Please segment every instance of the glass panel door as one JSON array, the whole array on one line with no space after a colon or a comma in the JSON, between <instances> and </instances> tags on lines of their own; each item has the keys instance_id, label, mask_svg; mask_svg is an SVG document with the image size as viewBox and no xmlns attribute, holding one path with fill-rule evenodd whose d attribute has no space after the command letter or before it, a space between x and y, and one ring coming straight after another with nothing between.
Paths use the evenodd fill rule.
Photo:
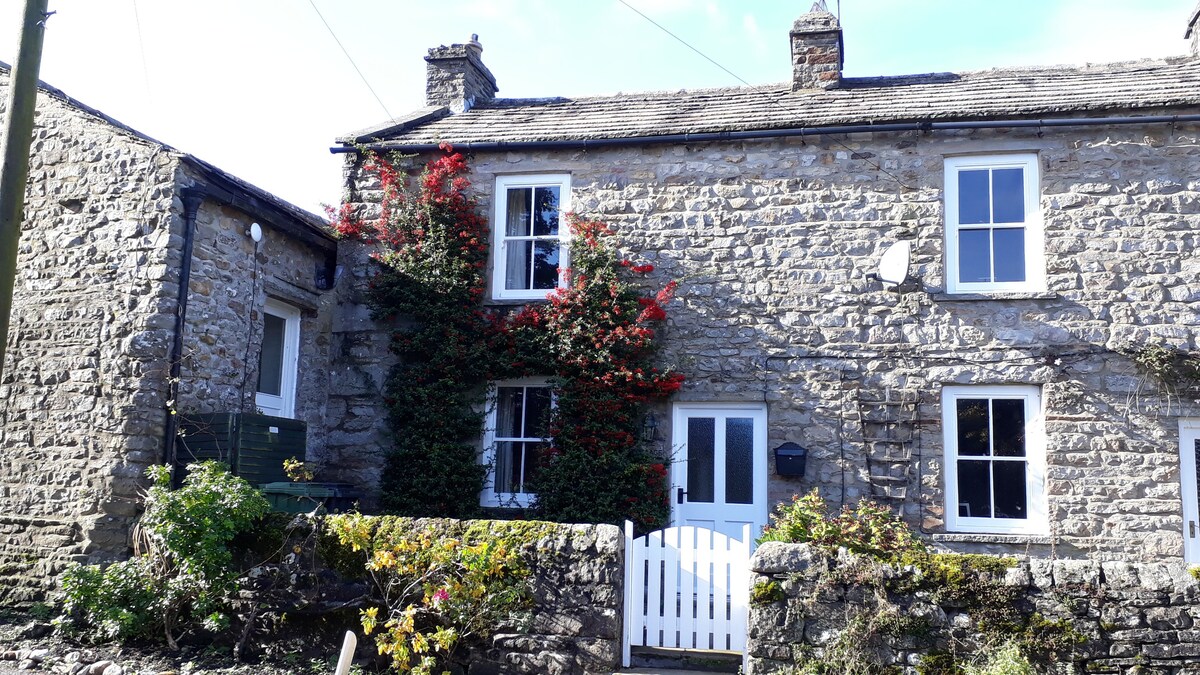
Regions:
<instances>
[{"instance_id":1,"label":"glass panel door","mask_svg":"<svg viewBox=\"0 0 1200 675\"><path fill-rule=\"evenodd\" d=\"M755 537L766 523L766 405L677 404L672 434L677 452L672 466L673 494L673 524L706 527L740 539L743 524L751 524Z\"/></svg>"}]
</instances>

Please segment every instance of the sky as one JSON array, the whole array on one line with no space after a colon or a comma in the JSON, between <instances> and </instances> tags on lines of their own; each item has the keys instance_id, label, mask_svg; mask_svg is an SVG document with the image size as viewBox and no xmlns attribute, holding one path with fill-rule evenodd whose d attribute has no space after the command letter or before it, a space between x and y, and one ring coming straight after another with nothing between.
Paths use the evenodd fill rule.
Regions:
<instances>
[{"instance_id":1,"label":"sky","mask_svg":"<svg viewBox=\"0 0 1200 675\"><path fill-rule=\"evenodd\" d=\"M496 77L502 97L572 96L782 82L790 79L788 32L793 20L810 8L812 0L295 0L51 0L41 71L41 79L149 136L206 160L314 213L341 198L341 158L328 152L338 137L424 106L425 55L429 47L466 41L474 32L484 47L483 60ZM1186 54L1185 27L1196 0L839 0L826 1L843 22L846 76L862 76L976 70L998 67L1115 61ZM14 61L23 1L0 0L0 61ZM634 7L722 66L713 64L629 8ZM367 82L339 47L339 40Z\"/></svg>"}]
</instances>

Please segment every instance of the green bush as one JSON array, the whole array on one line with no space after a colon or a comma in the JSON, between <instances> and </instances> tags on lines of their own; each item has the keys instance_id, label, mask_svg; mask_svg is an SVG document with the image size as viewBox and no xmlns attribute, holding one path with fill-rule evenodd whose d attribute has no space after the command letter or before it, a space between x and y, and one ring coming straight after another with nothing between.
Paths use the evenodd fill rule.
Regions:
<instances>
[{"instance_id":1,"label":"green bush","mask_svg":"<svg viewBox=\"0 0 1200 675\"><path fill-rule=\"evenodd\" d=\"M174 648L180 630L199 628L214 631L228 627L227 602L238 574L232 563L229 543L268 512L269 506L261 494L241 478L231 475L225 466L214 461L189 465L187 478L180 489L171 491L169 470L163 466L152 467L146 472L154 481L146 496L145 511L140 522L136 555L132 559L104 566L74 566L63 575L62 615L56 622L65 630L98 641L162 637Z\"/></svg>"},{"instance_id":2,"label":"green bush","mask_svg":"<svg viewBox=\"0 0 1200 675\"><path fill-rule=\"evenodd\" d=\"M788 543L809 543L831 550L843 547L853 552L878 557L889 557L906 553L926 552L927 548L907 524L886 508L868 500L863 500L854 508L846 506L835 516L829 515L826 503L815 488L803 497L794 496L791 503L780 504L771 518L771 523L764 530L757 543L776 541Z\"/></svg>"}]
</instances>

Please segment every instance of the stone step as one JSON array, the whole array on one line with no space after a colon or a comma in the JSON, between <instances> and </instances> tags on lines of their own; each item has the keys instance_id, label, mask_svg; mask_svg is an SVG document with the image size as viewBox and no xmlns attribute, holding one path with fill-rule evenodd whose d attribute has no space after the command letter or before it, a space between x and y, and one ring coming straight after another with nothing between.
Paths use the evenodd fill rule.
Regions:
<instances>
[{"instance_id":1,"label":"stone step","mask_svg":"<svg viewBox=\"0 0 1200 675\"><path fill-rule=\"evenodd\" d=\"M622 675L626 673L677 675L697 673L738 673L742 664L742 653L719 650L693 650L651 647L633 647L631 651L631 660L633 668L619 671Z\"/></svg>"}]
</instances>

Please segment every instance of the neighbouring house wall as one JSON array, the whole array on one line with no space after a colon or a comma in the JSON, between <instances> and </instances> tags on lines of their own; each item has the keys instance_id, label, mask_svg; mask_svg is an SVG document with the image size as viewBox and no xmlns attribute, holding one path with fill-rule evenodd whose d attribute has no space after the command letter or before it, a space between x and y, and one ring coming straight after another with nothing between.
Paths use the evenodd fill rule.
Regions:
<instances>
[{"instance_id":1,"label":"neighbouring house wall","mask_svg":"<svg viewBox=\"0 0 1200 675\"><path fill-rule=\"evenodd\" d=\"M308 423L308 448L311 455L320 456L327 432L327 398L330 374L330 334L334 309L333 296L317 287L317 272L325 268L325 253L296 240L268 222L207 199L198 210L181 369L178 409L182 414L196 413L254 411L263 323L262 309L268 296L301 309L299 361L297 378L295 417ZM257 246L246 233L255 221L263 228L263 239ZM196 181L187 174L179 181L185 185Z\"/></svg>"},{"instance_id":2,"label":"neighbouring house wall","mask_svg":"<svg viewBox=\"0 0 1200 675\"><path fill-rule=\"evenodd\" d=\"M965 550L1013 551L1104 559L1178 558L1182 553L1178 418L1200 414L1197 403L1165 395L1115 350L1156 340L1195 350L1200 304L1196 229L1200 228L1200 181L1194 177L1196 125L874 134L768 141L556 151L479 153L469 157L474 188L488 214L497 174L570 172L574 212L615 225L623 247L658 267L646 282L656 288L673 278L683 282L664 331L664 359L689 377L676 401L767 402L769 449L789 440L810 449L807 475L800 480L778 478L770 462L772 504L816 486L835 504L872 496L903 509L906 519L947 546ZM940 392L943 384L1040 384L1046 416L1050 536L945 535ZM944 295L943 167L947 154L1039 152L1048 292L1011 299L954 298ZM924 288L898 293L869 278L886 247L899 239L913 239L913 274ZM907 461L884 462L886 450L863 441L886 432L913 434ZM369 202L374 196L370 185L360 185L354 198ZM892 476L893 482L868 481L868 475ZM373 333L355 330L365 346ZM888 405L884 401L912 401L912 407Z\"/></svg>"},{"instance_id":3,"label":"neighbouring house wall","mask_svg":"<svg viewBox=\"0 0 1200 675\"><path fill-rule=\"evenodd\" d=\"M0 579L0 601L23 601L42 595L68 561L101 559L124 553L146 467L161 461L167 385L167 357L171 341L182 226L181 206L173 187L178 158L161 148L40 91L9 341L0 393ZM7 74L0 74L0 85L7 85Z\"/></svg>"},{"instance_id":4,"label":"neighbouring house wall","mask_svg":"<svg viewBox=\"0 0 1200 675\"><path fill-rule=\"evenodd\" d=\"M804 659L826 659L853 617L860 616L860 625L884 612L903 618L866 639L861 633L853 644L856 654L877 659L880 667L893 666L907 673L944 671L916 668L930 654L953 652L969 663L989 641L975 622L988 619L965 608L961 598L953 600L935 590L898 591L918 583L912 569L884 568L862 557L829 555L805 544L766 543L753 555L751 583L763 591L770 582L773 593L761 593L749 606L747 651L751 674L789 673ZM1035 559L1020 562L997 581L1007 589L1016 590L1016 603L1027 620L1037 612L1044 621L1064 621L1086 641L1077 646L1077 672L1118 673L1191 673L1200 654L1200 632L1193 629L1200 614L1200 586L1183 563L1138 563ZM890 589L881 595L875 590Z\"/></svg>"},{"instance_id":5,"label":"neighbouring house wall","mask_svg":"<svg viewBox=\"0 0 1200 675\"><path fill-rule=\"evenodd\" d=\"M337 302L330 339L329 391L326 406L330 427L322 452L314 458L326 466L329 480L349 482L368 491L366 503L369 507L375 498L389 443L386 406L383 400L383 389L389 370L396 361L389 349L391 333L387 324L373 320L368 303L369 282L377 272L377 265L371 260L369 246L350 240L341 240L338 247L338 266L344 273L336 288ZM354 171L353 155L347 155L345 173L348 189L346 198L352 202L366 201L367 213L371 213L370 203L377 200L377 185L367 177L357 177Z\"/></svg>"}]
</instances>

